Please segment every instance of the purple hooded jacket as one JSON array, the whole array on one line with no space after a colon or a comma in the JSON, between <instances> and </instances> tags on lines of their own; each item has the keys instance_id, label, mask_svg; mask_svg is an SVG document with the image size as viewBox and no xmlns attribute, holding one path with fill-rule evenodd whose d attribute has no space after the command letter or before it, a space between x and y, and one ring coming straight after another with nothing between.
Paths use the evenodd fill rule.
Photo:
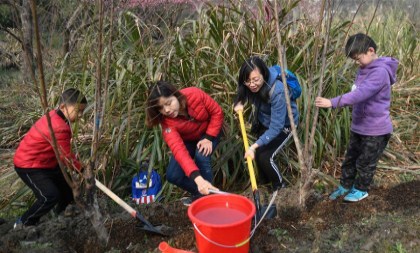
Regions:
<instances>
[{"instance_id":1,"label":"purple hooded jacket","mask_svg":"<svg viewBox=\"0 0 420 253\"><path fill-rule=\"evenodd\" d=\"M334 108L348 106L353 106L352 115L351 131L362 135L377 136L392 133L393 129L390 114L391 87L396 81L396 72L398 65L398 61L390 57L380 57L368 65L363 68L359 68L355 81L356 89L337 97L331 99L332 107Z\"/></svg>"}]
</instances>

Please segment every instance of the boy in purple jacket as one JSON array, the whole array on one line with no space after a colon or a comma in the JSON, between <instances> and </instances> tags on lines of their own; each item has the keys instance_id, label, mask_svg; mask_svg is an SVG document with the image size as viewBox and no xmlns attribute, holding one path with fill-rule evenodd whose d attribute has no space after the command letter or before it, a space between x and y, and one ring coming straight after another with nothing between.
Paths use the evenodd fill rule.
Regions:
<instances>
[{"instance_id":1,"label":"boy in purple jacket","mask_svg":"<svg viewBox=\"0 0 420 253\"><path fill-rule=\"evenodd\" d=\"M354 84L351 91L337 97L330 99L319 97L316 98L315 105L322 108L337 108L347 106L352 106L352 115L351 132L349 144L342 166L341 184L329 197L332 201L345 194L344 201L355 202L362 200L368 196L368 190L373 178L380 155L382 154L390 138L393 130L390 114L391 86L396 82L396 72L398 65L398 61L390 57L379 57L376 53L377 47L375 43L369 36L360 33L350 37L346 44L345 51L346 55L354 60L360 67L358 70Z\"/></svg>"}]
</instances>

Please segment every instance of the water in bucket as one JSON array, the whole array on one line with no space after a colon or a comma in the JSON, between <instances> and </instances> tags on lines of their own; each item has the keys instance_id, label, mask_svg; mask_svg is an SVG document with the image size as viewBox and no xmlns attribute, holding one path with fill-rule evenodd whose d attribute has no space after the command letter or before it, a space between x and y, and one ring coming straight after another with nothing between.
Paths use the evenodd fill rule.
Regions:
<instances>
[{"instance_id":1,"label":"water in bucket","mask_svg":"<svg viewBox=\"0 0 420 253\"><path fill-rule=\"evenodd\" d=\"M193 224L197 246L199 253L249 253L249 242L252 218L255 214L255 207L253 202L242 196L234 194L219 194L206 196L199 199L192 203L188 210L188 215Z\"/></svg>"},{"instance_id":2,"label":"water in bucket","mask_svg":"<svg viewBox=\"0 0 420 253\"><path fill-rule=\"evenodd\" d=\"M235 223L245 219L247 215L243 212L239 210L228 208L222 208L216 207L214 208L209 208L201 211L197 213L195 217L200 220L204 222L216 225L220 225L229 224Z\"/></svg>"}]
</instances>

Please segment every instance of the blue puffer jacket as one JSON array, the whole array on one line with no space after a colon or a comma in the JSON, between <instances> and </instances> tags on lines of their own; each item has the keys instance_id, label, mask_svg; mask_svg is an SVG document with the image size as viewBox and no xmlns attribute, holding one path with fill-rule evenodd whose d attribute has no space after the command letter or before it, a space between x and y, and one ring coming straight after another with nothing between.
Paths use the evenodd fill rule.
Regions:
<instances>
[{"instance_id":1,"label":"blue puffer jacket","mask_svg":"<svg viewBox=\"0 0 420 253\"><path fill-rule=\"evenodd\" d=\"M269 87L271 87L275 84L274 92L271 94L269 104L262 101L260 107L258 115L258 119L267 129L259 138L256 142L259 146L267 145L269 143L276 137L280 134L284 127L290 127L290 122L289 118L287 114L287 108L284 89L283 83L279 80L277 80L277 71L272 67L268 70L270 70L270 75L268 83ZM294 118L294 122L296 126L298 125L299 117L296 101L291 101L291 105Z\"/></svg>"}]
</instances>

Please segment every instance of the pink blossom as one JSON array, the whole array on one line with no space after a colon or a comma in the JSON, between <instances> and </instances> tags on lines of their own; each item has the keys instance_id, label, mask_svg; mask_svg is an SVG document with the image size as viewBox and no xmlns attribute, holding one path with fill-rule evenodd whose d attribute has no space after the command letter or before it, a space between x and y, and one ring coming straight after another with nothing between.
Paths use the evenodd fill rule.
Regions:
<instances>
[{"instance_id":1,"label":"pink blossom","mask_svg":"<svg viewBox=\"0 0 420 253\"><path fill-rule=\"evenodd\" d=\"M133 7L137 6L144 7L148 7L155 6L163 4L184 4L203 3L210 1L208 0L129 0L128 2L128 6Z\"/></svg>"}]
</instances>

